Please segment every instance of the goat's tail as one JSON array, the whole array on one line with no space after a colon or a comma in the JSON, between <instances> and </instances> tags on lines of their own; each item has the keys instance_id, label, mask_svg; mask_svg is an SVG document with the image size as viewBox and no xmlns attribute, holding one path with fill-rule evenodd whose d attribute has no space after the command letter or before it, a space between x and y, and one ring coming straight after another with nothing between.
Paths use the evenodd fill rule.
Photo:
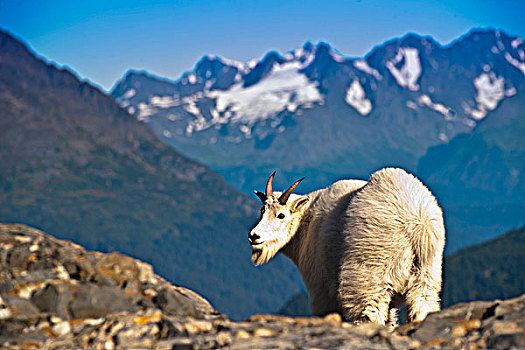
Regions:
<instances>
[{"instance_id":1,"label":"goat's tail","mask_svg":"<svg viewBox=\"0 0 525 350\"><path fill-rule=\"evenodd\" d=\"M408 198L407 205L408 212L406 216L405 229L411 242L412 248L421 266L431 266L433 258L442 257L445 240L445 232L442 211L433 195L423 183L411 175L407 173L410 184L407 193Z\"/></svg>"},{"instance_id":2,"label":"goat's tail","mask_svg":"<svg viewBox=\"0 0 525 350\"><path fill-rule=\"evenodd\" d=\"M380 183L380 193L389 193L386 197L392 212L396 213L397 219L397 223L401 225L410 242L415 255L418 261L421 266L431 266L431 260L442 255L445 241L445 233L443 219L443 214L435 198L425 185L418 179L412 175L401 169L395 168L385 168L373 174L370 181Z\"/></svg>"},{"instance_id":3,"label":"goat's tail","mask_svg":"<svg viewBox=\"0 0 525 350\"><path fill-rule=\"evenodd\" d=\"M415 219L406 223L406 228L415 254L421 266L431 266L433 258L442 255L444 246L444 226L441 211L434 199L433 203L420 203L420 206L415 214Z\"/></svg>"}]
</instances>

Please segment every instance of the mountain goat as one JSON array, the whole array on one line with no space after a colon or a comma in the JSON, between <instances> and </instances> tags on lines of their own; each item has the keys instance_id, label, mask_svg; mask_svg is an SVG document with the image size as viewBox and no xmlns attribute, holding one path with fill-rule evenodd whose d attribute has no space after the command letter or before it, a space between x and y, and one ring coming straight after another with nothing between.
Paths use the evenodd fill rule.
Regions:
<instances>
[{"instance_id":1,"label":"mountain goat","mask_svg":"<svg viewBox=\"0 0 525 350\"><path fill-rule=\"evenodd\" d=\"M442 212L431 192L416 178L401 169L385 168L372 174L369 181L353 180L341 180L326 188L304 195L291 194L293 190L304 178L297 181L283 193L272 191L273 173L268 180L265 193L254 191L263 203L260 221L250 232L249 239L252 249L252 260L255 265L266 263L279 251L296 263L309 293L311 308L314 315L322 315L332 312L340 312L345 318L356 322L395 323L396 309L402 302L406 302L408 319L412 321L422 321L429 313L440 309L438 294L441 288L442 257L444 246L444 228Z\"/></svg>"}]
</instances>

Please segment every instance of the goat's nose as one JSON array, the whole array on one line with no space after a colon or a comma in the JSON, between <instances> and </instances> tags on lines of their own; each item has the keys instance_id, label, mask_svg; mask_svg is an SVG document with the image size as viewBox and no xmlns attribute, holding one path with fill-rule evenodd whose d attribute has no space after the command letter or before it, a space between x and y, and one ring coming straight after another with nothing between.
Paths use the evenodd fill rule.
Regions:
<instances>
[{"instance_id":1,"label":"goat's nose","mask_svg":"<svg viewBox=\"0 0 525 350\"><path fill-rule=\"evenodd\" d=\"M254 233L250 233L248 238L251 243L253 243L257 241L260 237L260 236Z\"/></svg>"}]
</instances>

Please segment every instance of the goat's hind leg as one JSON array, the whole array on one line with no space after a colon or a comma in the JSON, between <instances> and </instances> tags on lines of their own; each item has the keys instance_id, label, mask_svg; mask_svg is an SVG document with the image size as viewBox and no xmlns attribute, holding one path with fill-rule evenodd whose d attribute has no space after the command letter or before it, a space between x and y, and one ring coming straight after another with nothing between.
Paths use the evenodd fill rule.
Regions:
<instances>
[{"instance_id":1,"label":"goat's hind leg","mask_svg":"<svg viewBox=\"0 0 525 350\"><path fill-rule=\"evenodd\" d=\"M363 312L363 316L367 318L372 322L379 324L385 325L386 322L389 316L389 309L390 301L391 297L387 291L382 291L372 296L366 301L366 305Z\"/></svg>"},{"instance_id":2,"label":"goat's hind leg","mask_svg":"<svg viewBox=\"0 0 525 350\"><path fill-rule=\"evenodd\" d=\"M371 322L384 325L388 319L389 307L392 295L392 290L390 286L385 284L383 277L385 273L384 269L376 264L363 265L352 262L344 266L341 271L341 278L338 292L339 296L340 304L346 318L351 319L358 323L365 322ZM369 273L362 273L366 271Z\"/></svg>"},{"instance_id":3,"label":"goat's hind leg","mask_svg":"<svg viewBox=\"0 0 525 350\"><path fill-rule=\"evenodd\" d=\"M407 314L409 321L416 322L422 322L430 312L435 312L440 310L440 303L439 292L441 288L441 283L440 272L438 275L429 273L425 271L420 271L410 278L409 285L406 295Z\"/></svg>"},{"instance_id":4,"label":"goat's hind leg","mask_svg":"<svg viewBox=\"0 0 525 350\"><path fill-rule=\"evenodd\" d=\"M347 319L353 319L355 323L371 322L379 324L385 325L389 315L389 308L391 297L390 293L384 289L376 288L378 289L369 289L362 293L354 293L352 298L348 298L348 294L346 294L347 298L343 298L342 306Z\"/></svg>"}]
</instances>

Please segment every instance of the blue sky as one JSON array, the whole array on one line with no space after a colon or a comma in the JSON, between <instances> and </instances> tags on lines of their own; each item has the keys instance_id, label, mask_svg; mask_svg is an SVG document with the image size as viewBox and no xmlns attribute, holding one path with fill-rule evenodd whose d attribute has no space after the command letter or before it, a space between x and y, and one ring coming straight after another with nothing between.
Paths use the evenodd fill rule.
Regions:
<instances>
[{"instance_id":1,"label":"blue sky","mask_svg":"<svg viewBox=\"0 0 525 350\"><path fill-rule=\"evenodd\" d=\"M283 52L299 47L307 40L328 42L342 53L349 56L363 56L375 45L410 32L432 36L445 45L474 27L487 26L503 30L512 35L525 37L525 1L509 0L386 1L382 0L298 1L246 1L195 0L191 1L109 0L76 1L72 0L0 0L0 28L7 30L30 45L37 53L60 65L67 65L81 76L108 90L129 68L144 69L159 75L176 78L184 71L190 69L203 54L214 54L238 60L247 60L260 56L273 49Z\"/></svg>"}]
</instances>

